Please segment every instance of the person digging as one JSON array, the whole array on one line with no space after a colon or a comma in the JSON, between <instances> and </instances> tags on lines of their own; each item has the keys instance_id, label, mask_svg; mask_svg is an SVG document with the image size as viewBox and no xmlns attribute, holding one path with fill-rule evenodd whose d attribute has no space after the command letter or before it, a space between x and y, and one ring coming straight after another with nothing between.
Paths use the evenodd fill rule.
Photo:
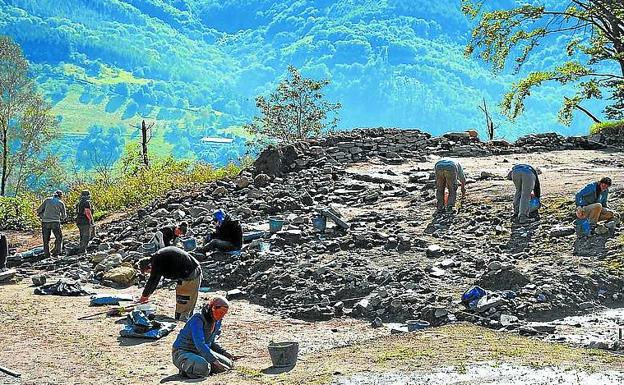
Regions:
<instances>
[{"instance_id":1,"label":"person digging","mask_svg":"<svg viewBox=\"0 0 624 385\"><path fill-rule=\"evenodd\" d=\"M205 238L204 245L195 251L204 255L206 252L216 250L224 252L230 252L239 250L242 248L243 240L243 234L241 226L238 221L232 219L224 210L220 209L213 214L213 223L215 227L215 231L210 234Z\"/></svg>"},{"instance_id":2,"label":"person digging","mask_svg":"<svg viewBox=\"0 0 624 385\"><path fill-rule=\"evenodd\" d=\"M150 242L156 245L157 250L161 249L168 246L175 246L179 238L184 236L187 232L188 228L187 222L182 222L177 225L165 226L160 229L156 231Z\"/></svg>"},{"instance_id":3,"label":"person digging","mask_svg":"<svg viewBox=\"0 0 624 385\"><path fill-rule=\"evenodd\" d=\"M466 180L462 166L458 161L451 159L441 159L434 166L435 173L436 189L437 213L453 212L457 196L458 181L461 185L462 199L466 193L465 183L466 185ZM445 199L445 188L448 192L448 199Z\"/></svg>"},{"instance_id":4,"label":"person digging","mask_svg":"<svg viewBox=\"0 0 624 385\"><path fill-rule=\"evenodd\" d=\"M222 321L229 309L229 302L223 296L216 296L201 308L201 312L194 314L188 321L177 336L172 348L172 357L173 363L179 370L181 376L192 378L204 378L211 374L218 374L232 369L235 360L242 358L242 356L235 356L226 351L217 341L220 334Z\"/></svg>"},{"instance_id":5,"label":"person digging","mask_svg":"<svg viewBox=\"0 0 624 385\"><path fill-rule=\"evenodd\" d=\"M525 224L536 221L530 217L531 211L530 202L532 193L538 200L541 196L541 188L537 170L533 167L527 164L518 164L513 166L507 177L508 180L512 180L516 189L513 202L513 214L512 219L517 220L519 224Z\"/></svg>"},{"instance_id":6,"label":"person digging","mask_svg":"<svg viewBox=\"0 0 624 385\"><path fill-rule=\"evenodd\" d=\"M613 181L608 177L604 177L598 181L590 183L578 192L575 197L575 201L577 206L576 213L578 219L588 219L593 228L600 221L614 221L616 225L620 223L620 214L608 208L607 204L608 198L608 191Z\"/></svg>"},{"instance_id":7,"label":"person digging","mask_svg":"<svg viewBox=\"0 0 624 385\"><path fill-rule=\"evenodd\" d=\"M199 289L202 279L202 270L199 262L182 249L174 246L170 246L159 250L150 257L139 260L138 265L139 270L144 274L150 274L138 303L147 303L151 294L155 291L162 277L169 279L177 280L176 291L176 300L175 319L185 321L193 312L197 301Z\"/></svg>"}]
</instances>

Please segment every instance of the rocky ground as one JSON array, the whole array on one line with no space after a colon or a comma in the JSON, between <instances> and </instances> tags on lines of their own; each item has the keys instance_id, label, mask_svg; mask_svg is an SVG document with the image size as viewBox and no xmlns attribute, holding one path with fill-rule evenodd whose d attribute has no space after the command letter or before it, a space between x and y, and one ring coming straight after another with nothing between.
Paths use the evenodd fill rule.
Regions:
<instances>
[{"instance_id":1,"label":"rocky ground","mask_svg":"<svg viewBox=\"0 0 624 385\"><path fill-rule=\"evenodd\" d=\"M182 219L190 221L194 234L200 238L209 228L211 211L222 207L241 220L247 233L265 232L261 238L247 244L241 256L214 254L204 259L204 286L229 291L230 298L240 298L267 309L270 313L310 321L357 318L378 323L420 319L438 325L464 320L497 329L516 330L523 334L539 334L550 329L527 321L545 321L569 315L589 313L606 306L615 307L623 305L623 242L619 231L579 239L573 233L574 193L587 183L607 174L614 178L609 201L614 209L623 210L622 153L603 149L585 139L546 135L523 138L513 145L499 141L488 145L460 133L434 139L423 133L375 130L342 134L318 142L304 143L264 152L253 167L235 179L171 193L135 214L103 226L88 255L41 261L38 252L15 255L10 260L23 277L45 270L48 275L63 275L97 285L124 286L140 281L131 265L141 256L141 248L158 226ZM513 184L503 178L511 166L522 161L540 167L544 205L538 222L520 227L510 220ZM450 155L460 159L469 179L468 191L454 215L435 216L432 167L437 157ZM322 209L329 209L347 223L344 229L330 221L324 234L313 228L311 219ZM490 295L472 309L458 303L462 293L475 284L488 290ZM268 217L284 218L287 224L277 233L268 232ZM260 252L260 242L271 244L269 252Z\"/></svg>"}]
</instances>

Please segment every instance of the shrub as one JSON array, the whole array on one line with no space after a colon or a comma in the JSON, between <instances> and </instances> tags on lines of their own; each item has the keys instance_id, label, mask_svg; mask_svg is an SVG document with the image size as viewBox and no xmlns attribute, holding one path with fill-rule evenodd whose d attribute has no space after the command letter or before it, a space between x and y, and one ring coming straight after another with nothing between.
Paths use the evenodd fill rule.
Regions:
<instances>
[{"instance_id":1,"label":"shrub","mask_svg":"<svg viewBox=\"0 0 624 385\"><path fill-rule=\"evenodd\" d=\"M90 191L95 212L95 220L114 212L144 205L174 189L208 182L236 175L240 172L240 167L230 164L222 168L214 169L211 165L200 163L191 163L187 161L177 161L171 158L154 162L150 168L142 167L135 169L130 173L118 177L111 184L100 181L75 185L66 197L66 203L68 207L68 214L71 218L75 218L75 209L79 199L81 191L86 189Z\"/></svg>"},{"instance_id":2,"label":"shrub","mask_svg":"<svg viewBox=\"0 0 624 385\"><path fill-rule=\"evenodd\" d=\"M27 195L16 198L12 197L0 197L0 230L22 230L31 229L39 225L39 220L36 214L36 208L38 207L38 203L35 197L31 195Z\"/></svg>"},{"instance_id":3,"label":"shrub","mask_svg":"<svg viewBox=\"0 0 624 385\"><path fill-rule=\"evenodd\" d=\"M64 200L67 207L68 216L72 221L76 215L76 207L82 190L90 190L96 221L112 213L144 205L174 189L199 184L211 182L215 180L237 175L242 168L233 164L217 169L207 164L177 161L172 158L167 158L163 160L154 162L150 168L143 167L135 168L130 172L121 174L110 183L102 180L74 185L65 195ZM36 214L36 209L41 201L31 194L13 198L0 197L0 230L5 229L23 230L39 226L40 222Z\"/></svg>"},{"instance_id":4,"label":"shrub","mask_svg":"<svg viewBox=\"0 0 624 385\"><path fill-rule=\"evenodd\" d=\"M598 123L593 124L590 130L590 134L603 134L607 136L612 136L621 135L624 131L624 120L617 121L610 121Z\"/></svg>"}]
</instances>

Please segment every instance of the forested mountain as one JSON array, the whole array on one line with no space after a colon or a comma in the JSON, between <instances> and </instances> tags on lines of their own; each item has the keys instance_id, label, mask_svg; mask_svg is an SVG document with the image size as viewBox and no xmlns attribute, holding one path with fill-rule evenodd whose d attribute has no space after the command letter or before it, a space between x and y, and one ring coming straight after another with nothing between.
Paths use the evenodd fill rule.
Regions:
<instances>
[{"instance_id":1,"label":"forested mountain","mask_svg":"<svg viewBox=\"0 0 624 385\"><path fill-rule=\"evenodd\" d=\"M65 161L77 168L92 169L94 162L114 161L122 154L124 145L138 136L137 126L143 117L157 121L151 146L157 153L196 158L221 164L244 153L245 136L240 127L256 113L254 98L271 90L287 70L289 63L298 67L305 76L331 79L327 97L342 104L340 128L380 126L421 128L435 134L475 128L483 133L484 123L478 105L484 97L492 110L512 81L521 75L503 74L494 77L484 65L462 55L471 28L461 11L459 1L401 0L301 0L280 2L257 0L0 0L0 33L15 38L33 65L33 73L60 117L63 139L59 145ZM555 119L564 90L553 85L533 94L527 104L527 115L513 124L496 115L495 120L502 125L498 134L509 139L531 132L556 131L567 134L587 132L589 121L580 115L571 128L561 126ZM526 71L552 65L566 50L555 41L527 64ZM199 140L204 136L235 138L231 145L216 147Z\"/></svg>"}]
</instances>

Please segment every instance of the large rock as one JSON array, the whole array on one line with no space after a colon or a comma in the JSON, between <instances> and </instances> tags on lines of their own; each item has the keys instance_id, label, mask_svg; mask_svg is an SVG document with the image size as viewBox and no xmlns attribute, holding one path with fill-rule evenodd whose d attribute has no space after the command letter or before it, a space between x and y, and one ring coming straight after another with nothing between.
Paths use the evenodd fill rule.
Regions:
<instances>
[{"instance_id":1,"label":"large rock","mask_svg":"<svg viewBox=\"0 0 624 385\"><path fill-rule=\"evenodd\" d=\"M258 174L254 179L254 186L260 188L268 186L270 183L270 179L269 175L265 174Z\"/></svg>"},{"instance_id":2,"label":"large rock","mask_svg":"<svg viewBox=\"0 0 624 385\"><path fill-rule=\"evenodd\" d=\"M127 265L123 265L112 269L104 274L102 279L103 283L107 283L109 281L120 287L126 287L131 285L135 282L137 277L135 269Z\"/></svg>"},{"instance_id":3,"label":"large rock","mask_svg":"<svg viewBox=\"0 0 624 385\"><path fill-rule=\"evenodd\" d=\"M518 290L530 282L528 278L521 272L517 269L504 270L490 271L481 277L477 284L487 290Z\"/></svg>"},{"instance_id":4,"label":"large rock","mask_svg":"<svg viewBox=\"0 0 624 385\"><path fill-rule=\"evenodd\" d=\"M94 271L97 272L104 271L102 272L107 272L118 266L122 264L122 258L120 254L111 254L95 266Z\"/></svg>"},{"instance_id":5,"label":"large rock","mask_svg":"<svg viewBox=\"0 0 624 385\"><path fill-rule=\"evenodd\" d=\"M299 143L278 147L270 146L262 152L254 163L254 174L260 174L262 173L274 176L282 175L285 172L291 171L291 167L301 155L309 146L307 143L303 143Z\"/></svg>"}]
</instances>

